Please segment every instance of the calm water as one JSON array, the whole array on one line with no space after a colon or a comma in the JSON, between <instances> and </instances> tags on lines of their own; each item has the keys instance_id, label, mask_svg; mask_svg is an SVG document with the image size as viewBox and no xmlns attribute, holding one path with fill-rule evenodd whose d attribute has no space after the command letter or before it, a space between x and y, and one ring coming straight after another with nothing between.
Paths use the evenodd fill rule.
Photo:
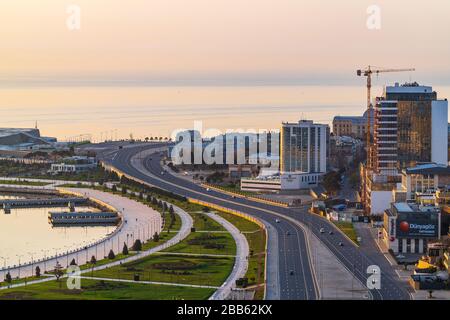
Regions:
<instances>
[{"instance_id":1,"label":"calm water","mask_svg":"<svg viewBox=\"0 0 450 320\"><path fill-rule=\"evenodd\" d=\"M279 128L281 121L296 121L302 118L330 124L334 115L361 115L365 108L366 91L363 82L360 86L218 86L177 87L173 86L139 87L44 87L6 88L0 89L0 112L2 116L0 127L34 127L36 120L43 135L56 136L63 139L81 134L91 134L95 140L108 137L128 138L131 133L138 138L149 136L169 136L173 130L180 128L192 128L194 120L203 120L204 128L231 129L268 129ZM450 87L435 87L440 97L450 97ZM372 91L378 95L382 94L382 88L378 85Z\"/></svg>"},{"instance_id":2,"label":"calm water","mask_svg":"<svg viewBox=\"0 0 450 320\"><path fill-rule=\"evenodd\" d=\"M61 208L54 208L47 208L12 209L11 214L7 215L0 209L0 257L7 259L7 264L12 265L17 264L21 255L21 262L31 261L31 253L34 259L43 258L45 254L43 250L47 250L46 255L54 255L58 250L58 255L69 249L75 249L81 247L83 243L93 242L102 238L115 229L115 227L88 227L52 228L48 221L48 212L62 210L67 212L67 207ZM90 208L80 208L76 210L94 211L96 209ZM4 261L0 258L0 264L3 268Z\"/></svg>"}]
</instances>

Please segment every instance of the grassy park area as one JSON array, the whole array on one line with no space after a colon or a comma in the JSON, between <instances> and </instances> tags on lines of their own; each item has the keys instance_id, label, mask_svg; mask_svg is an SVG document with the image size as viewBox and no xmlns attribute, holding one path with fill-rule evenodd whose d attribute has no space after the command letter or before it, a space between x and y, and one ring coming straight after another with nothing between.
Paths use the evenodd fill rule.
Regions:
<instances>
[{"instance_id":1,"label":"grassy park area","mask_svg":"<svg viewBox=\"0 0 450 320\"><path fill-rule=\"evenodd\" d=\"M105 278L124 279L132 280L138 274L141 281L153 281L173 283L219 286L225 281L232 269L234 262L234 258L222 257L194 256L190 256L182 254L176 255L157 254L156 254L131 262L103 270L93 272L88 274L90 276Z\"/></svg>"},{"instance_id":2,"label":"grassy park area","mask_svg":"<svg viewBox=\"0 0 450 320\"><path fill-rule=\"evenodd\" d=\"M85 279L81 279L81 290L68 290L65 279L58 281L55 280L31 285L24 287L0 291L0 300L103 300L123 299L134 300L171 300L176 299L203 300L208 298L214 291L214 289L194 288L188 287L157 285L149 284L129 283L95 280Z\"/></svg>"},{"instance_id":3,"label":"grassy park area","mask_svg":"<svg viewBox=\"0 0 450 320\"><path fill-rule=\"evenodd\" d=\"M357 235L352 223L350 222L333 222L342 232L350 238L353 242L357 244Z\"/></svg>"},{"instance_id":4,"label":"grassy park area","mask_svg":"<svg viewBox=\"0 0 450 320\"><path fill-rule=\"evenodd\" d=\"M30 181L22 179L18 180L0 180L0 184L9 185L17 185L34 186L45 186L49 184L49 182Z\"/></svg>"},{"instance_id":5,"label":"grassy park area","mask_svg":"<svg viewBox=\"0 0 450 320\"><path fill-rule=\"evenodd\" d=\"M234 240L232 236L228 233L207 232L199 233L194 232L190 234L187 238L178 244L171 247L165 250L167 252L180 252L184 253L205 254L228 255L234 255L236 252L236 245Z\"/></svg>"}]
</instances>

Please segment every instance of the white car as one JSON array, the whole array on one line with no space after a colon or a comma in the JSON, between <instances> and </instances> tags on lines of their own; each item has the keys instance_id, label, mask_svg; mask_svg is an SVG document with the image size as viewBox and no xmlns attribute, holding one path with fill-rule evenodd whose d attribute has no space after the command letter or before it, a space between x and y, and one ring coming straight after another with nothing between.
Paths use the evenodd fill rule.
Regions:
<instances>
[{"instance_id":1,"label":"white car","mask_svg":"<svg viewBox=\"0 0 450 320\"><path fill-rule=\"evenodd\" d=\"M207 188L206 191L209 192L210 190L210 188Z\"/></svg>"},{"instance_id":2,"label":"white car","mask_svg":"<svg viewBox=\"0 0 450 320\"><path fill-rule=\"evenodd\" d=\"M276 219L276 223L280 223L280 220L278 219Z\"/></svg>"},{"instance_id":3,"label":"white car","mask_svg":"<svg viewBox=\"0 0 450 320\"><path fill-rule=\"evenodd\" d=\"M320 232L321 234L325 233L325 229L324 228L320 228Z\"/></svg>"}]
</instances>

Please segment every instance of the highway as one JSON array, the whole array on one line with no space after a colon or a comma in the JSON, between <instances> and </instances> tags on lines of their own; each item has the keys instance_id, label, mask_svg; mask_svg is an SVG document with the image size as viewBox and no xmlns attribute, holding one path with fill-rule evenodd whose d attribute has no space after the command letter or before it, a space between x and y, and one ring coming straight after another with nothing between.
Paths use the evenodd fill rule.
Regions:
<instances>
[{"instance_id":1,"label":"highway","mask_svg":"<svg viewBox=\"0 0 450 320\"><path fill-rule=\"evenodd\" d=\"M154 146L140 146L122 148L116 152L109 152L102 160L128 175L136 178L158 187L180 195L193 198L243 212L272 223L278 232L279 264L280 299L291 300L313 300L319 298L319 290L316 279L312 270L304 226L308 227L352 274L365 285L368 277L367 268L371 265L378 265L382 267L381 274L381 290L371 290L371 296L374 299L402 300L411 299L405 285L388 270L384 273L383 268L386 264L382 255L365 255L352 241L342 234L328 221L318 216L309 214L306 207L295 209L278 207L241 198L236 198L213 190L209 191L198 185L165 172L161 166L162 154L156 153L142 160L143 167L148 171L147 173L132 163L132 158L139 153ZM328 231L322 234L318 231L323 227ZM280 223L275 223L275 219L279 219ZM330 230L335 232L329 235ZM341 241L343 246L338 245Z\"/></svg>"}]
</instances>

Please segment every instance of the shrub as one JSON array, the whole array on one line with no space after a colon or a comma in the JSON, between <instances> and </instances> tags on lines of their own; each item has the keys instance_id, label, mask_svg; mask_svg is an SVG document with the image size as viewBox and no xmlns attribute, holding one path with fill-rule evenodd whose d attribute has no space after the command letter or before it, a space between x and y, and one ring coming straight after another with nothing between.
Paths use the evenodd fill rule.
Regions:
<instances>
[{"instance_id":1,"label":"shrub","mask_svg":"<svg viewBox=\"0 0 450 320\"><path fill-rule=\"evenodd\" d=\"M142 244L140 240L138 238L134 243L132 249L134 251L141 251L142 249Z\"/></svg>"},{"instance_id":2,"label":"shrub","mask_svg":"<svg viewBox=\"0 0 450 320\"><path fill-rule=\"evenodd\" d=\"M115 259L116 256L115 255L114 251L111 249L108 255L108 259L112 260Z\"/></svg>"},{"instance_id":3,"label":"shrub","mask_svg":"<svg viewBox=\"0 0 450 320\"><path fill-rule=\"evenodd\" d=\"M129 251L126 243L125 242L123 247L122 254L124 255L128 255L129 253Z\"/></svg>"},{"instance_id":4,"label":"shrub","mask_svg":"<svg viewBox=\"0 0 450 320\"><path fill-rule=\"evenodd\" d=\"M39 266L36 266L35 271L35 273L36 277L40 277L41 275L41 271Z\"/></svg>"}]
</instances>

